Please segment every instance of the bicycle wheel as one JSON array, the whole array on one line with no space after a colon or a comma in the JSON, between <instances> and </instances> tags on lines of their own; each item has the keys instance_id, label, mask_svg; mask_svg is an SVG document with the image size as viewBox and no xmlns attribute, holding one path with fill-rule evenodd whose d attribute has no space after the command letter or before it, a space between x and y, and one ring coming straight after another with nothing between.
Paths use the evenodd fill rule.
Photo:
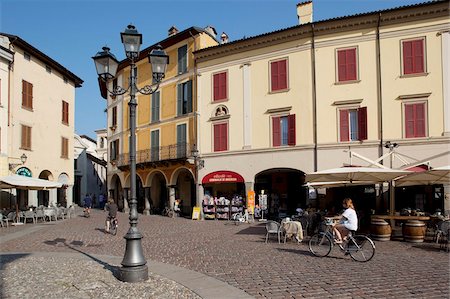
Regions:
<instances>
[{"instance_id":1,"label":"bicycle wheel","mask_svg":"<svg viewBox=\"0 0 450 299\"><path fill-rule=\"evenodd\" d=\"M327 256L330 252L332 248L332 242L329 236L324 233L319 233L314 235L313 235L309 241L309 249L312 254L316 256L321 257Z\"/></svg>"},{"instance_id":2,"label":"bicycle wheel","mask_svg":"<svg viewBox=\"0 0 450 299\"><path fill-rule=\"evenodd\" d=\"M372 240L366 236L362 235L357 235L353 237L354 241L354 242L351 240L349 241L347 249L352 259L359 262L366 262L372 259L375 253L375 246Z\"/></svg>"},{"instance_id":3,"label":"bicycle wheel","mask_svg":"<svg viewBox=\"0 0 450 299\"><path fill-rule=\"evenodd\" d=\"M117 223L116 221L112 221L111 224L110 233L115 236L117 233Z\"/></svg>"},{"instance_id":4,"label":"bicycle wheel","mask_svg":"<svg viewBox=\"0 0 450 299\"><path fill-rule=\"evenodd\" d=\"M167 215L169 218L173 218L174 214L175 213L171 210L168 210Z\"/></svg>"}]
</instances>

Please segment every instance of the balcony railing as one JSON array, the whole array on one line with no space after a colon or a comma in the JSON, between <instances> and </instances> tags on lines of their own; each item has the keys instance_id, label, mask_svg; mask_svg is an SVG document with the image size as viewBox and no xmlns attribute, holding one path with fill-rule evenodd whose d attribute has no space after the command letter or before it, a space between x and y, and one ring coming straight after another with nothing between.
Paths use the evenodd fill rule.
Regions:
<instances>
[{"instance_id":1,"label":"balcony railing","mask_svg":"<svg viewBox=\"0 0 450 299\"><path fill-rule=\"evenodd\" d=\"M179 143L167 146L155 147L151 147L150 149L142 150L136 152L136 164L154 163L177 160L184 160L192 156L192 147L187 143ZM129 159L129 154L127 153L125 154L120 154L117 161L117 166L120 167L127 166L130 164Z\"/></svg>"}]
</instances>

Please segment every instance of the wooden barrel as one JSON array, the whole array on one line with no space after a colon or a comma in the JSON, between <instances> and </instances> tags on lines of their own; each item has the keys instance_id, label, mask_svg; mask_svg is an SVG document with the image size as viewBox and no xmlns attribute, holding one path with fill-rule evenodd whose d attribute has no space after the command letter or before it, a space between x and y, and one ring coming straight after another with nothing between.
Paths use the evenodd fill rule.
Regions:
<instances>
[{"instance_id":1,"label":"wooden barrel","mask_svg":"<svg viewBox=\"0 0 450 299\"><path fill-rule=\"evenodd\" d=\"M370 226L371 235L374 240L383 241L389 241L391 237L391 232L392 232L390 224L384 220L383 219L373 218L371 221L371 228Z\"/></svg>"},{"instance_id":2,"label":"wooden barrel","mask_svg":"<svg viewBox=\"0 0 450 299\"><path fill-rule=\"evenodd\" d=\"M426 230L426 226L424 222L417 220L407 220L403 225L402 231L403 235L405 241L410 242L419 243L424 241L425 232Z\"/></svg>"}]
</instances>

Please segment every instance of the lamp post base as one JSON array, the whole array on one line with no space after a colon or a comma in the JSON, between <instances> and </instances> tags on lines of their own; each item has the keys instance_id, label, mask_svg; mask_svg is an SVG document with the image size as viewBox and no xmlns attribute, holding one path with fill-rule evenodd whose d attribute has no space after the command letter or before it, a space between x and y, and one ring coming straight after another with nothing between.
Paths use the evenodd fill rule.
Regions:
<instances>
[{"instance_id":1,"label":"lamp post base","mask_svg":"<svg viewBox=\"0 0 450 299\"><path fill-rule=\"evenodd\" d=\"M136 266L128 267L124 266L120 268L119 267L118 278L119 280L125 282L142 282L148 280L148 269L147 265L142 265L144 266Z\"/></svg>"}]
</instances>

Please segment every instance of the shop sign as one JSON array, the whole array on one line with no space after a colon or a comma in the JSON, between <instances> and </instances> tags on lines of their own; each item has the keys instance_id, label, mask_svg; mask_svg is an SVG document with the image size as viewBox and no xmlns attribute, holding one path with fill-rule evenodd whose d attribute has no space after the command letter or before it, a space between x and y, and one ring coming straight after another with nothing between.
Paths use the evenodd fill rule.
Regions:
<instances>
[{"instance_id":1,"label":"shop sign","mask_svg":"<svg viewBox=\"0 0 450 299\"><path fill-rule=\"evenodd\" d=\"M237 173L230 171L218 171L209 174L205 176L202 180L202 184L215 183L240 183L244 182L244 180L242 176Z\"/></svg>"},{"instance_id":2,"label":"shop sign","mask_svg":"<svg viewBox=\"0 0 450 299\"><path fill-rule=\"evenodd\" d=\"M250 214L254 214L255 202L255 192L253 191L248 191L247 198L247 207L248 211Z\"/></svg>"},{"instance_id":3,"label":"shop sign","mask_svg":"<svg viewBox=\"0 0 450 299\"><path fill-rule=\"evenodd\" d=\"M196 207L193 208L192 216L192 220L199 220L200 218L200 214L201 208L196 206Z\"/></svg>"}]
</instances>

